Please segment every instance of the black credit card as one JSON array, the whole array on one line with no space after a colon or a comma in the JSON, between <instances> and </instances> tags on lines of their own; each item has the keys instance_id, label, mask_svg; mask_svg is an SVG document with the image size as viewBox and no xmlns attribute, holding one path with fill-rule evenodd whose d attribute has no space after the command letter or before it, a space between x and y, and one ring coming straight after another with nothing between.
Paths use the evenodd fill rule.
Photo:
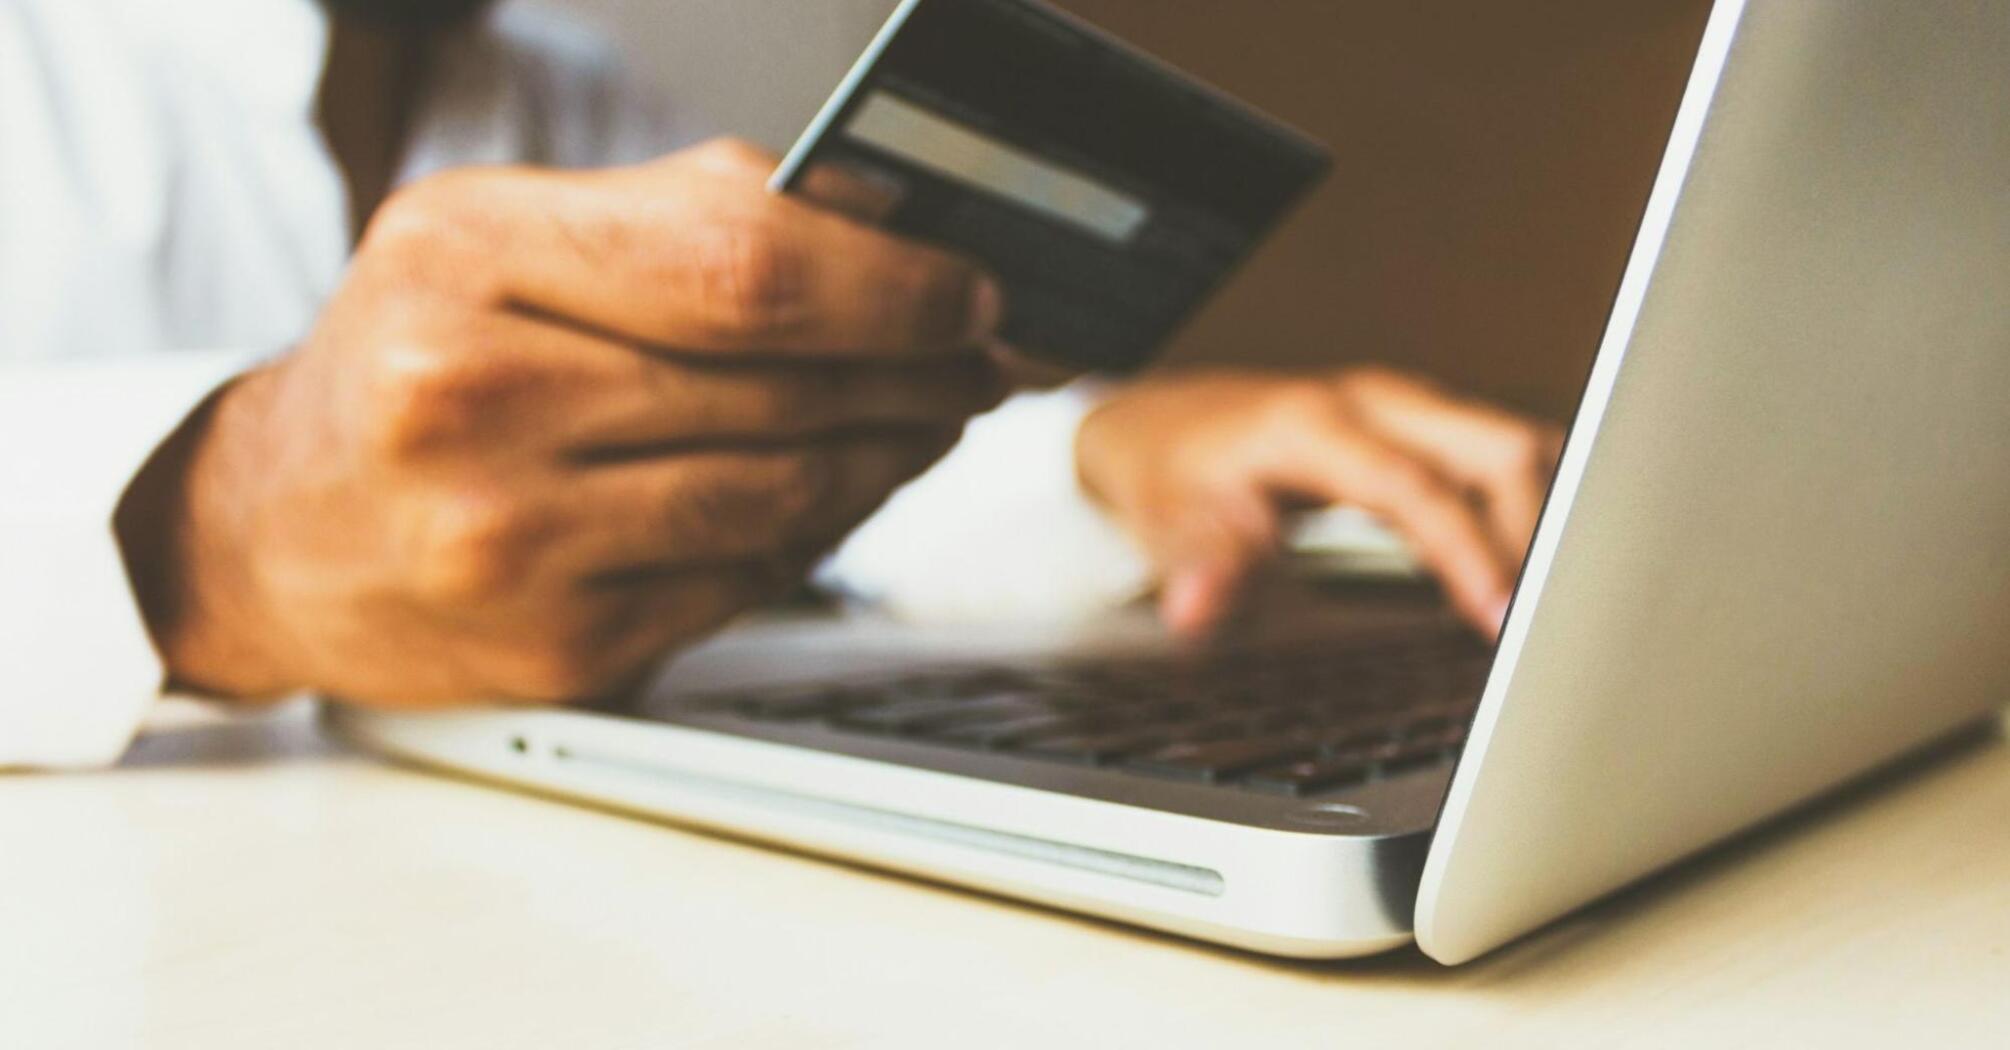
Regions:
<instances>
[{"instance_id":1,"label":"black credit card","mask_svg":"<svg viewBox=\"0 0 2010 1050\"><path fill-rule=\"evenodd\" d=\"M889 230L977 259L1002 278L1008 298L1003 338L1027 352L1088 370L1122 372L1142 366L1331 166L1319 143L1065 13L1033 0L904 0L782 164L771 185L777 191L810 194L826 164L883 197L875 209Z\"/></svg>"}]
</instances>

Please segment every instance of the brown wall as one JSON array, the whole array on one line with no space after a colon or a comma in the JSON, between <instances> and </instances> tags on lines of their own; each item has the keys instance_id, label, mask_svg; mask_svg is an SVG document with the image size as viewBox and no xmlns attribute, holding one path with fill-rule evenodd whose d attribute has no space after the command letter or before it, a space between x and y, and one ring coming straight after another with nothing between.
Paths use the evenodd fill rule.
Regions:
<instances>
[{"instance_id":1,"label":"brown wall","mask_svg":"<svg viewBox=\"0 0 2010 1050\"><path fill-rule=\"evenodd\" d=\"M1574 404L1707 9L1708 0L1057 0L1092 19L1317 134L1336 149L1336 171L1315 199L1188 331L1174 357L1298 364L1369 358L1406 362L1473 389L1559 416ZM601 22L628 48L637 68L672 90L681 106L779 147L793 138L893 6L894 0L539 0Z\"/></svg>"},{"instance_id":2,"label":"brown wall","mask_svg":"<svg viewBox=\"0 0 2010 1050\"><path fill-rule=\"evenodd\" d=\"M1311 132L1335 148L1335 172L1307 206L1181 338L1174 359L1242 360L1284 364L1379 358L1420 367L1470 389L1560 417L1574 407L1709 6L1705 0L1377 0L1060 0L1066 6Z\"/></svg>"}]
</instances>

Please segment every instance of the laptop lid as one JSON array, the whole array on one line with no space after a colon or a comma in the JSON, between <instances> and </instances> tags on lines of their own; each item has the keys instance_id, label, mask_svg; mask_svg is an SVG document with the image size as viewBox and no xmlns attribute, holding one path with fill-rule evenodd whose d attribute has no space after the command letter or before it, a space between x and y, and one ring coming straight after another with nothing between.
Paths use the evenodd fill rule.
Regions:
<instances>
[{"instance_id":1,"label":"laptop lid","mask_svg":"<svg viewBox=\"0 0 2010 1050\"><path fill-rule=\"evenodd\" d=\"M1719 0L1713 12L1462 763L1455 774L1423 875L1415 918L1419 945L1440 962L1462 962L1989 711L2010 697L2010 237L2010 28L1999 5L1954 2L1826 4L1778 0Z\"/></svg>"}]
</instances>

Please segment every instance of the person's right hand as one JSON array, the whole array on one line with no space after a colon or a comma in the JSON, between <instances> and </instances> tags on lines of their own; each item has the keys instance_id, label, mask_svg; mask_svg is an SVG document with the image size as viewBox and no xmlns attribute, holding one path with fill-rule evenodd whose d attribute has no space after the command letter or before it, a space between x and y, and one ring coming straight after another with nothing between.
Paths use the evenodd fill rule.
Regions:
<instances>
[{"instance_id":1,"label":"person's right hand","mask_svg":"<svg viewBox=\"0 0 2010 1050\"><path fill-rule=\"evenodd\" d=\"M346 280L310 336L296 351L233 384L141 478L120 517L143 607L174 679L215 695L258 698L309 688L360 703L413 707L484 698L558 702L624 686L664 654L797 579L813 559L950 446L968 416L991 406L1002 391L982 352L1002 309L996 285L973 265L762 189L773 161L746 146L715 142L642 167L586 174L493 170L442 175L396 194L372 221Z\"/></svg>"},{"instance_id":2,"label":"person's right hand","mask_svg":"<svg viewBox=\"0 0 2010 1050\"><path fill-rule=\"evenodd\" d=\"M1291 509L1349 504L1372 511L1400 531L1442 584L1453 607L1486 636L1498 634L1561 450L1563 434L1553 425L1446 391L1430 381L1377 366L1293 374L1219 368L1159 374L1120 388L1083 421L1076 438L1077 467L1085 492L1112 512L1149 553L1162 578L1161 609L1167 624L1183 634L1206 634L1222 622L1257 565L1281 552L1286 516Z\"/></svg>"}]
</instances>

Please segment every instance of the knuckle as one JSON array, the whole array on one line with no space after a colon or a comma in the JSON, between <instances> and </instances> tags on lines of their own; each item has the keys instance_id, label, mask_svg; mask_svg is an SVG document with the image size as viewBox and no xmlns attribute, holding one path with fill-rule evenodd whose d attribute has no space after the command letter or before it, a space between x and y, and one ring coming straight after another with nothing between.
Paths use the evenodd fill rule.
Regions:
<instances>
[{"instance_id":1,"label":"knuckle","mask_svg":"<svg viewBox=\"0 0 2010 1050\"><path fill-rule=\"evenodd\" d=\"M464 204L477 191L481 176L467 172L448 172L427 177L392 192L376 210L366 230L361 247L374 253L429 255L459 240L468 227L469 210Z\"/></svg>"},{"instance_id":2,"label":"knuckle","mask_svg":"<svg viewBox=\"0 0 2010 1050\"><path fill-rule=\"evenodd\" d=\"M1496 470L1503 481L1521 482L1546 472L1548 467L1550 440L1539 428L1531 427L1516 428L1501 437Z\"/></svg>"},{"instance_id":3,"label":"knuckle","mask_svg":"<svg viewBox=\"0 0 2010 1050\"><path fill-rule=\"evenodd\" d=\"M492 174L475 171L455 171L430 176L393 192L376 211L359 243L352 271L363 283L386 293L409 295L426 291L483 299L498 296L497 268L491 265L496 243L508 238L499 218L512 210L493 206Z\"/></svg>"},{"instance_id":4,"label":"knuckle","mask_svg":"<svg viewBox=\"0 0 2010 1050\"><path fill-rule=\"evenodd\" d=\"M1420 381L1385 365L1372 363L1349 367L1337 378L1336 385L1346 397L1369 400L1384 397L1400 390L1415 389Z\"/></svg>"},{"instance_id":5,"label":"knuckle","mask_svg":"<svg viewBox=\"0 0 2010 1050\"><path fill-rule=\"evenodd\" d=\"M789 248L772 223L760 220L743 220L722 225L696 243L692 261L703 301L709 305L714 325L731 341L755 345L775 338L795 327L801 321L808 276L804 259Z\"/></svg>"},{"instance_id":6,"label":"knuckle","mask_svg":"<svg viewBox=\"0 0 2010 1050\"><path fill-rule=\"evenodd\" d=\"M423 342L383 344L378 351L378 369L372 389L365 426L365 443L381 462L406 463L423 458L446 442L450 428L449 413L441 411L442 405L455 397L450 391L458 366L451 362L450 356Z\"/></svg>"},{"instance_id":7,"label":"knuckle","mask_svg":"<svg viewBox=\"0 0 2010 1050\"><path fill-rule=\"evenodd\" d=\"M773 160L767 151L745 139L728 136L709 140L694 147L694 151L708 164L723 170L733 170L764 171L772 166Z\"/></svg>"},{"instance_id":8,"label":"knuckle","mask_svg":"<svg viewBox=\"0 0 2010 1050\"><path fill-rule=\"evenodd\" d=\"M487 358L442 349L443 340L410 338L383 343L377 350L377 370L367 417L366 443L382 462L410 463L462 444L478 427L490 409L504 394L506 371Z\"/></svg>"},{"instance_id":9,"label":"knuckle","mask_svg":"<svg viewBox=\"0 0 2010 1050\"><path fill-rule=\"evenodd\" d=\"M1277 425L1288 430L1318 427L1323 428L1333 422L1340 409L1328 392L1315 383L1295 380L1284 383L1267 402L1271 419Z\"/></svg>"},{"instance_id":10,"label":"knuckle","mask_svg":"<svg viewBox=\"0 0 2010 1050\"><path fill-rule=\"evenodd\" d=\"M433 190L430 178L395 191L384 199L370 220L359 245L359 254L370 256L419 252L454 227L444 210L446 195Z\"/></svg>"},{"instance_id":11,"label":"knuckle","mask_svg":"<svg viewBox=\"0 0 2010 1050\"><path fill-rule=\"evenodd\" d=\"M462 495L441 500L424 515L411 578L420 597L436 606L463 606L494 601L523 587L545 531L538 518L507 497Z\"/></svg>"}]
</instances>

